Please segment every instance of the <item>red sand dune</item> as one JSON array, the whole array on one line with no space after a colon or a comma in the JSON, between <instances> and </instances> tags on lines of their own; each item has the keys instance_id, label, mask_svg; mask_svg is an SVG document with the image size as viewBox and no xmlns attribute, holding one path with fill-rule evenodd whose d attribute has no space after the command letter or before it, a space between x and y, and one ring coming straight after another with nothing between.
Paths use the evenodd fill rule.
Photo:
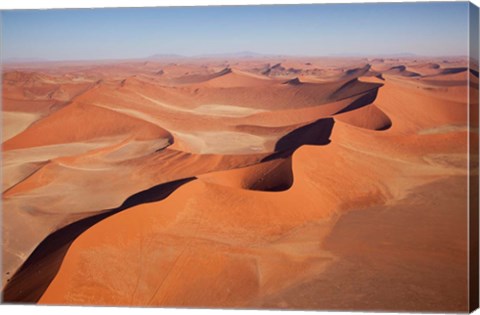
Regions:
<instances>
[{"instance_id":1,"label":"red sand dune","mask_svg":"<svg viewBox=\"0 0 480 315\"><path fill-rule=\"evenodd\" d=\"M419 60L316 58L293 58L282 60L213 60L128 62L96 64L64 64L3 70L4 128L9 133L3 140L4 203L3 222L3 292L5 301L49 304L140 305L210 307L444 311L465 311L467 306L467 253L465 200L467 171L467 81L478 89L478 76L465 70L465 61Z\"/></svg>"}]
</instances>

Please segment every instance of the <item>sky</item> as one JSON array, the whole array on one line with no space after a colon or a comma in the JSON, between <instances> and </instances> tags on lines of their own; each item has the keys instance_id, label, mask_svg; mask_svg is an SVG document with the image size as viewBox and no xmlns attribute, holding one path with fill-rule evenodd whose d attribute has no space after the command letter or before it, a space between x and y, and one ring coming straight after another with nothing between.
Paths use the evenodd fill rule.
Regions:
<instances>
[{"instance_id":1,"label":"sky","mask_svg":"<svg viewBox=\"0 0 480 315\"><path fill-rule=\"evenodd\" d=\"M432 3L337 4L254 6L228 6L92 9L25 10L6 10L1 12L2 28L2 53L4 59L82 60L143 58L156 54L177 54L187 56L230 53L248 51L265 54L313 56L351 55L358 56L384 56L408 53L424 56L438 56L467 55L468 35L468 2L438 2Z\"/></svg>"}]
</instances>

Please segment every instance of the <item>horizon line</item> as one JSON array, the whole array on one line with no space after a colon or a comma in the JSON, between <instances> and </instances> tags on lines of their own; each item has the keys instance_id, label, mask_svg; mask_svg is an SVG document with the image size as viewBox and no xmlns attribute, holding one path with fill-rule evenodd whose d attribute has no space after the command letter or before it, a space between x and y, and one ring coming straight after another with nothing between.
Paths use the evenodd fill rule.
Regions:
<instances>
[{"instance_id":1,"label":"horizon line","mask_svg":"<svg viewBox=\"0 0 480 315\"><path fill-rule=\"evenodd\" d=\"M350 54L346 53L310 55L292 54L281 54L259 53L251 51L242 51L238 52L211 53L205 54L185 55L173 53L158 53L143 57L131 57L109 58L74 59L53 59L32 57L22 58L1 58L1 64L27 64L44 63L67 62L103 62L130 61L169 60L192 59L212 59L223 58L252 59L275 58L337 58L341 59L346 58L430 58L468 58L468 55L455 54L449 55L424 55L402 52L402 53L368 54Z\"/></svg>"}]
</instances>

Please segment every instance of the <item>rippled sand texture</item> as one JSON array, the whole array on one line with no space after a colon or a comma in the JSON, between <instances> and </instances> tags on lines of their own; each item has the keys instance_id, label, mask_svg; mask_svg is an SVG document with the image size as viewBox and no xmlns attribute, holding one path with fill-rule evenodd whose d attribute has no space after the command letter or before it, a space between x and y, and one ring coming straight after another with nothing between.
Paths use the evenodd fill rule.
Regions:
<instances>
[{"instance_id":1,"label":"rippled sand texture","mask_svg":"<svg viewBox=\"0 0 480 315\"><path fill-rule=\"evenodd\" d=\"M5 301L52 304L321 309L342 310L467 311L467 115L468 85L478 88L478 73L467 70L465 59L438 59L252 58L232 60L203 59L16 65L3 68L3 292ZM478 135L472 134L470 141L478 141Z\"/></svg>"}]
</instances>

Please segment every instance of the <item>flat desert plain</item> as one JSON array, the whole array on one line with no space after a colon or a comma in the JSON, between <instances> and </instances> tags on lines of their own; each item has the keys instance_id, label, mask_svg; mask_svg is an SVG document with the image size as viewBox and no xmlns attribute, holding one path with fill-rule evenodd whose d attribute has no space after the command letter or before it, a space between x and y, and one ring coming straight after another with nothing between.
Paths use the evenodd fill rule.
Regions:
<instances>
[{"instance_id":1,"label":"flat desert plain","mask_svg":"<svg viewBox=\"0 0 480 315\"><path fill-rule=\"evenodd\" d=\"M4 65L2 82L3 264L2 282L4 302L50 304L343 310L468 311L467 239L468 142L478 141L478 126L468 126L468 91L478 88L478 72L469 69L466 58L325 58L267 57L230 59L218 58L161 58L104 62L61 62ZM478 103L471 104L470 115L478 115Z\"/></svg>"}]
</instances>

